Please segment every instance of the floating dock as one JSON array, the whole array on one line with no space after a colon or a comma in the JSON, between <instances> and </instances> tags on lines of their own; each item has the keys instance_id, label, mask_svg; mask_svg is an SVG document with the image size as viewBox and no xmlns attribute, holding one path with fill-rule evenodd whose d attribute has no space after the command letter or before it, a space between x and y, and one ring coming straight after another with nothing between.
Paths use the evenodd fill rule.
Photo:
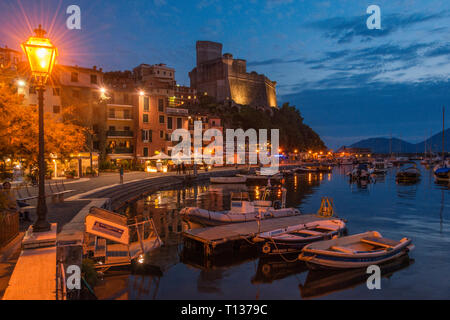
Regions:
<instances>
[{"instance_id":1,"label":"floating dock","mask_svg":"<svg viewBox=\"0 0 450 320\"><path fill-rule=\"evenodd\" d=\"M226 251L238 251L242 245L257 245L250 241L259 234L276 229L283 228L299 224L304 224L319 220L325 220L334 219L331 217L322 217L315 214L304 214L295 216L267 219L259 221L253 221L238 223L227 224L223 225L189 230L183 232L185 246L190 249L199 250L203 250L203 255L208 256Z\"/></svg>"}]
</instances>

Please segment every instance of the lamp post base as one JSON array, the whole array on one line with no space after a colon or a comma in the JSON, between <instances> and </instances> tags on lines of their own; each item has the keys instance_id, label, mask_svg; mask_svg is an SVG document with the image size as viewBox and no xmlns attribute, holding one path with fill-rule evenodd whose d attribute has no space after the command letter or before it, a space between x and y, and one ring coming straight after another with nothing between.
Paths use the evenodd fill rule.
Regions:
<instances>
[{"instance_id":1,"label":"lamp post base","mask_svg":"<svg viewBox=\"0 0 450 320\"><path fill-rule=\"evenodd\" d=\"M33 224L32 229L33 227L33 232L37 233L42 232L46 232L51 230L51 225L47 220L38 218L38 220Z\"/></svg>"}]
</instances>

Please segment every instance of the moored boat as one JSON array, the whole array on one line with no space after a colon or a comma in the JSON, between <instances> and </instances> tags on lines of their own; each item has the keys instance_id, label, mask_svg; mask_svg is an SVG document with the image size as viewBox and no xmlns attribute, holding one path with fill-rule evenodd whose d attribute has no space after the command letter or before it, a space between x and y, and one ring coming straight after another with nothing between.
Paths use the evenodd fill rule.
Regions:
<instances>
[{"instance_id":1,"label":"moored boat","mask_svg":"<svg viewBox=\"0 0 450 320\"><path fill-rule=\"evenodd\" d=\"M379 232L375 231L369 231L364 233L312 243L304 247L298 259L307 263L308 267L312 269L321 268L334 268L338 269L349 268L361 268L389 261L406 254L414 248L410 239L404 238L399 241L383 238Z\"/></svg>"},{"instance_id":2,"label":"moored boat","mask_svg":"<svg viewBox=\"0 0 450 320\"><path fill-rule=\"evenodd\" d=\"M415 163L412 164L414 165L401 169L396 175L396 180L401 182L406 181L406 182L411 181L417 181L421 176L420 170L417 167Z\"/></svg>"},{"instance_id":3,"label":"moored boat","mask_svg":"<svg viewBox=\"0 0 450 320\"><path fill-rule=\"evenodd\" d=\"M369 170L367 165L365 164L358 164L352 171L347 174L350 178L352 180L362 180L369 179L370 175L369 174Z\"/></svg>"},{"instance_id":4,"label":"moored boat","mask_svg":"<svg viewBox=\"0 0 450 320\"><path fill-rule=\"evenodd\" d=\"M234 177L210 177L210 182L216 184L241 184L246 183L247 179L245 176L238 176Z\"/></svg>"},{"instance_id":5,"label":"moored boat","mask_svg":"<svg viewBox=\"0 0 450 320\"><path fill-rule=\"evenodd\" d=\"M450 161L446 161L440 165L436 165L433 170L433 172L435 176L436 179L440 181L450 181Z\"/></svg>"},{"instance_id":6,"label":"moored boat","mask_svg":"<svg viewBox=\"0 0 450 320\"><path fill-rule=\"evenodd\" d=\"M285 199L286 189L282 188L283 195L281 201L279 200L272 201L263 199L261 200L251 201L247 192L231 193L231 209L223 211L212 211L197 207L188 207L181 209L180 214L185 220L199 223L203 225L216 225L251 221L289 216L300 215L300 211L298 209L285 207Z\"/></svg>"},{"instance_id":7,"label":"moored boat","mask_svg":"<svg viewBox=\"0 0 450 320\"><path fill-rule=\"evenodd\" d=\"M346 231L346 226L345 222L339 219L333 219L331 220L319 220L304 224L296 225L285 228L273 230L259 234L253 241L265 244L261 245L261 250L263 254L284 254L298 252L306 245L313 242L329 239L335 236L342 236Z\"/></svg>"}]
</instances>

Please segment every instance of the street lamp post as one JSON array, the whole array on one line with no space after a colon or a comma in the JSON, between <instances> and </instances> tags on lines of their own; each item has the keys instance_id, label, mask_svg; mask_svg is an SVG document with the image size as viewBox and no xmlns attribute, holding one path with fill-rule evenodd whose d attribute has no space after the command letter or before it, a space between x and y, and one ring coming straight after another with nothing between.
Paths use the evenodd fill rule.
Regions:
<instances>
[{"instance_id":1,"label":"street lamp post","mask_svg":"<svg viewBox=\"0 0 450 320\"><path fill-rule=\"evenodd\" d=\"M56 57L58 55L57 50L45 36L46 31L44 31L39 24L39 28L34 30L36 36L29 38L26 42L22 44L22 48L25 53L30 66L31 72L35 80L36 88L38 92L38 96L39 138L39 151L38 155L39 181L37 212L37 219L33 226L33 232L43 232L48 231L52 228L47 220L47 211L45 191L45 158L44 154L45 150L44 139L44 98L45 86L54 66Z\"/></svg>"}]
</instances>

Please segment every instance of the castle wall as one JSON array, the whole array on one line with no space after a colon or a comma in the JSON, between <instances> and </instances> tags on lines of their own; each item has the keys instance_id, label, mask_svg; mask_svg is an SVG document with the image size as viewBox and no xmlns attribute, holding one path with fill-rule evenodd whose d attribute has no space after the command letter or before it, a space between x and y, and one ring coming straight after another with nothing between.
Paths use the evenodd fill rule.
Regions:
<instances>
[{"instance_id":1,"label":"castle wall","mask_svg":"<svg viewBox=\"0 0 450 320\"><path fill-rule=\"evenodd\" d=\"M222 56L222 44L206 41L197 41L197 67L192 70L189 74L191 79L191 86L201 92L206 92L211 96L215 97L217 102L221 102L232 99L237 104L261 107L277 107L276 94L276 82L271 81L263 75L258 74L255 72L247 73L246 66L246 61L242 59L233 59L232 54L225 54Z\"/></svg>"}]
</instances>

